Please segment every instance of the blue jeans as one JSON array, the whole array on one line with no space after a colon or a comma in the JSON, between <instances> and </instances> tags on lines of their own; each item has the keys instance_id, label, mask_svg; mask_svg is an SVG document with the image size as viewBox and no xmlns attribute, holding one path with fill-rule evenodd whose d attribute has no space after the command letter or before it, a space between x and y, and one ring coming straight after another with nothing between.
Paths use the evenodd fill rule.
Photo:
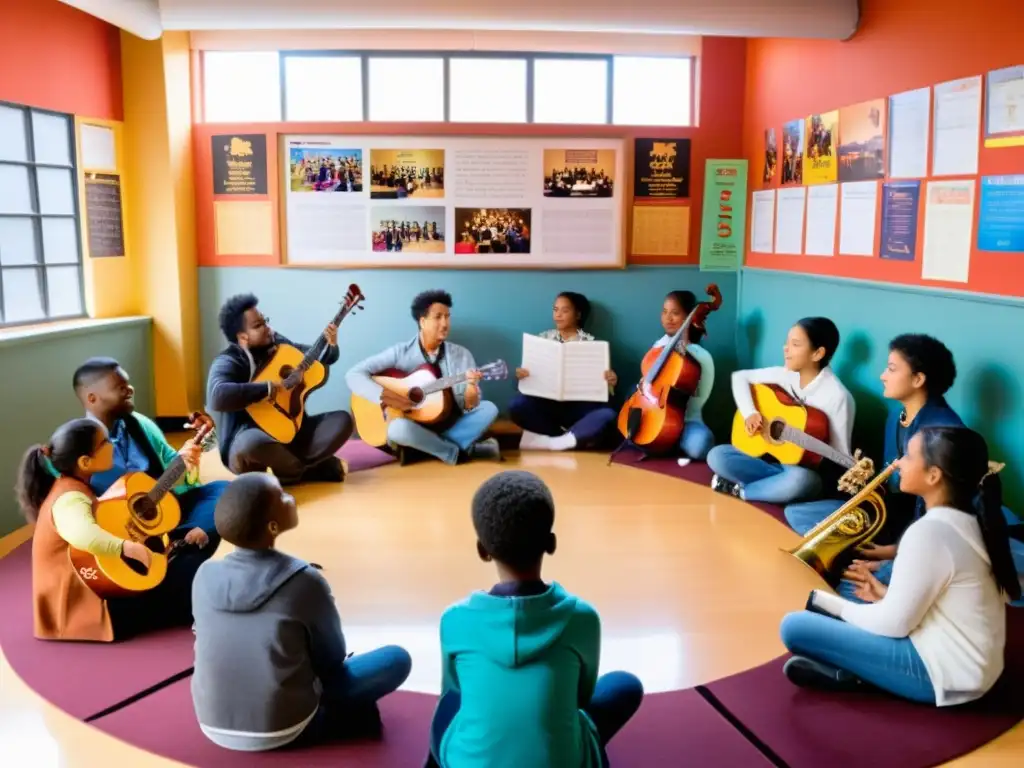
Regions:
<instances>
[{"instance_id":1,"label":"blue jeans","mask_svg":"<svg viewBox=\"0 0 1024 768\"><path fill-rule=\"evenodd\" d=\"M807 657L848 672L868 683L905 699L931 705L936 703L934 688L924 664L909 638L890 638L877 635L837 619L806 611L787 614L783 619L780 630L782 641L791 653Z\"/></svg>"},{"instance_id":2,"label":"blue jeans","mask_svg":"<svg viewBox=\"0 0 1024 768\"><path fill-rule=\"evenodd\" d=\"M682 436L680 440L680 447L684 455L692 460L704 461L714 446L714 436L710 429L702 422L694 420L685 421Z\"/></svg>"},{"instance_id":3,"label":"blue jeans","mask_svg":"<svg viewBox=\"0 0 1024 768\"><path fill-rule=\"evenodd\" d=\"M841 507L844 502L838 499L822 499L818 500L787 505L784 510L786 521L795 532L803 536L816 525Z\"/></svg>"},{"instance_id":4,"label":"blue jeans","mask_svg":"<svg viewBox=\"0 0 1024 768\"><path fill-rule=\"evenodd\" d=\"M630 673L617 671L603 675L598 679L590 703L583 708L596 727L602 750L620 729L630 720L640 707L644 693L640 680ZM431 756L435 765L442 765L440 758L440 746L445 732L461 707L461 694L457 691L449 691L442 696L437 705L431 727ZM604 766L608 765L607 755L603 755Z\"/></svg>"},{"instance_id":5,"label":"blue jeans","mask_svg":"<svg viewBox=\"0 0 1024 768\"><path fill-rule=\"evenodd\" d=\"M534 396L518 394L509 406L509 414L512 421L523 430L552 437L561 435L566 431L572 432L576 439L578 447L586 448L595 446L608 434L617 417L616 412L605 403L595 402L560 402Z\"/></svg>"},{"instance_id":6,"label":"blue jeans","mask_svg":"<svg viewBox=\"0 0 1024 768\"><path fill-rule=\"evenodd\" d=\"M206 532L210 539L209 547L215 549L220 540L216 530L214 517L216 505L219 498L229 485L229 481L220 480L208 483L187 490L177 495L177 499L181 510L182 518L181 523L174 533L175 536L182 536L192 529L197 527Z\"/></svg>"},{"instance_id":7,"label":"blue jeans","mask_svg":"<svg viewBox=\"0 0 1024 768\"><path fill-rule=\"evenodd\" d=\"M409 419L401 418L390 421L388 425L387 436L389 442L399 446L411 448L433 456L448 464L455 464L461 451L466 451L477 441L497 418L498 408L490 401L481 401L473 410L464 412L450 428L439 434Z\"/></svg>"},{"instance_id":8,"label":"blue jeans","mask_svg":"<svg viewBox=\"0 0 1024 768\"><path fill-rule=\"evenodd\" d=\"M744 500L780 504L786 504L800 499L813 498L821 492L822 483L819 475L812 470L802 467L777 464L747 455L731 445L721 445L713 447L707 457L707 463L715 474L742 487Z\"/></svg>"}]
</instances>

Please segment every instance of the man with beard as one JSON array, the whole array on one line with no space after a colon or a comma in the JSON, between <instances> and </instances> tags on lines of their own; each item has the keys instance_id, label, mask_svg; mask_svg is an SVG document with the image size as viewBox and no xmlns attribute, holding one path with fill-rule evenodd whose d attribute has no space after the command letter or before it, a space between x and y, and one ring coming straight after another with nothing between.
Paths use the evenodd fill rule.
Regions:
<instances>
[{"instance_id":1,"label":"man with beard","mask_svg":"<svg viewBox=\"0 0 1024 768\"><path fill-rule=\"evenodd\" d=\"M258 298L250 293L230 297L220 310L219 325L229 344L215 359L210 369L207 386L208 407L216 422L221 458L234 474L271 470L283 486L305 481L342 482L345 478L341 461L335 455L353 431L353 422L348 412L338 411L306 416L294 439L288 445L279 442L258 427L245 409L251 405L274 397L283 382L252 382L255 376L272 357L277 345L288 344L306 353L310 347L294 343L274 331L258 306ZM328 343L319 361L328 367L338 360L337 327L331 323L323 333Z\"/></svg>"}]
</instances>

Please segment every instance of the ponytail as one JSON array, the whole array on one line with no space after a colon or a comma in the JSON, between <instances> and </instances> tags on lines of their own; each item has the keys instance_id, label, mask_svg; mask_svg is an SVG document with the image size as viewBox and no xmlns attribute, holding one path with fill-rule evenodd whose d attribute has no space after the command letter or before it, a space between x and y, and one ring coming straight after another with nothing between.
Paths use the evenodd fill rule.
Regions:
<instances>
[{"instance_id":1,"label":"ponytail","mask_svg":"<svg viewBox=\"0 0 1024 768\"><path fill-rule=\"evenodd\" d=\"M27 521L31 523L37 520L41 507L52 490L58 476L74 476L80 457L92 455L97 446L96 434L104 427L91 419L80 418L67 423L58 428L46 445L34 445L25 452L19 467L15 489L17 501Z\"/></svg>"},{"instance_id":2,"label":"ponytail","mask_svg":"<svg viewBox=\"0 0 1024 768\"><path fill-rule=\"evenodd\" d=\"M1012 556L1009 544L1009 529L1002 508L1002 494L1001 481L997 473L1002 466L992 471L982 477L972 506L979 523L983 539L991 561L993 573L998 584L1013 601L1021 598L1021 585Z\"/></svg>"},{"instance_id":3,"label":"ponytail","mask_svg":"<svg viewBox=\"0 0 1024 768\"><path fill-rule=\"evenodd\" d=\"M28 522L34 523L39 516L39 510L57 480L50 468L47 448L41 445L34 445L25 452L21 460L21 465L18 469L18 483L13 487L22 513Z\"/></svg>"}]
</instances>

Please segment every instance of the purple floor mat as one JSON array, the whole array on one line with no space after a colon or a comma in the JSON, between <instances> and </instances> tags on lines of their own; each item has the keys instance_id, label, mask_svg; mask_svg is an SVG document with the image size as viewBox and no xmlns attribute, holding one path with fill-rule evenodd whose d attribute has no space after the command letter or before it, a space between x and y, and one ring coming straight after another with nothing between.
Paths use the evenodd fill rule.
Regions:
<instances>
[{"instance_id":1,"label":"purple floor mat","mask_svg":"<svg viewBox=\"0 0 1024 768\"><path fill-rule=\"evenodd\" d=\"M1024 609L1008 608L1007 669L997 686L982 700L962 707L942 708L918 705L880 693L834 694L797 688L782 675L783 658L705 686L720 703L790 768L818 768L826 763L835 768L860 768L869 762L872 768L910 768L939 765L978 748L1012 728L1024 715ZM865 745L886 745L870 751L870 758L865 754Z\"/></svg>"},{"instance_id":2,"label":"purple floor mat","mask_svg":"<svg viewBox=\"0 0 1024 768\"><path fill-rule=\"evenodd\" d=\"M12 669L37 693L72 716L86 719L155 685L191 669L194 657L192 632L187 629L171 630L143 636L122 644L55 642L36 640L32 634L31 545L29 541L0 560L0 646Z\"/></svg>"},{"instance_id":3,"label":"purple floor mat","mask_svg":"<svg viewBox=\"0 0 1024 768\"><path fill-rule=\"evenodd\" d=\"M357 439L351 439L343 445L336 455L347 462L350 472L354 472L371 469L395 462L396 458L391 454L368 445Z\"/></svg>"}]
</instances>

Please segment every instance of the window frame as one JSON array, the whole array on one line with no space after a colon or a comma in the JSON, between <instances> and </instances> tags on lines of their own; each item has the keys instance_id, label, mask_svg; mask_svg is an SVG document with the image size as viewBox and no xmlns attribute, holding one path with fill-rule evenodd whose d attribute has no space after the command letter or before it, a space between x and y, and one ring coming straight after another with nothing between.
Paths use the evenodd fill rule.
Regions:
<instances>
[{"instance_id":1,"label":"window frame","mask_svg":"<svg viewBox=\"0 0 1024 768\"><path fill-rule=\"evenodd\" d=\"M696 56L675 56L667 54L615 54L611 57L612 63L609 73L609 124L626 127L641 128L662 127L657 125L629 123L616 123L614 111L614 58L647 59L663 59L684 60L688 61L689 86L688 91L688 114L689 118L687 126L663 126L691 129L696 128L696 83L698 61Z\"/></svg>"},{"instance_id":2,"label":"window frame","mask_svg":"<svg viewBox=\"0 0 1024 768\"><path fill-rule=\"evenodd\" d=\"M31 211L22 213L0 212L0 219L30 219L33 223L36 262L32 264L0 265L0 329L53 323L88 318L85 292L83 227L79 181L79 162L75 119L72 114L0 100L0 106L19 111L24 121L26 144L26 160L0 159L0 165L22 167L28 170ZM10 270L35 270L38 278L43 316L38 318L11 322L6 319L2 276ZM69 154L70 166L36 161L35 139L32 113L55 116L66 120L68 128ZM81 313L56 316L51 316L48 290L47 267L77 267ZM38 169L54 169L70 171L72 187L72 214L43 213L40 209ZM47 264L42 226L44 219L69 219L74 223L77 260L74 264L68 263Z\"/></svg>"}]
</instances>

